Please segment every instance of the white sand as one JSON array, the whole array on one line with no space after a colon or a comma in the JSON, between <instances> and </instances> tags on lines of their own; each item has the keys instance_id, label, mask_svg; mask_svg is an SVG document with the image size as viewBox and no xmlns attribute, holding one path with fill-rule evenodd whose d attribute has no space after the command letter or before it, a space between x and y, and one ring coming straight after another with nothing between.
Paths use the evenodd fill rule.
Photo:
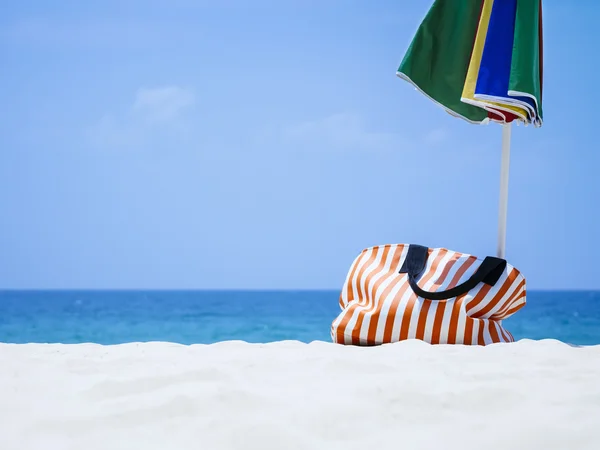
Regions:
<instances>
[{"instance_id":1,"label":"white sand","mask_svg":"<svg viewBox=\"0 0 600 450\"><path fill-rule=\"evenodd\" d=\"M434 449L495 449L560 450L600 449L600 347L574 348L555 341L529 341L485 347L438 346L413 341L373 348L357 348L317 342L309 345L293 342L258 345L230 342L206 346L186 346L164 343L113 345L0 345L0 450L179 449L336 449L393 450Z\"/></svg>"}]
</instances>

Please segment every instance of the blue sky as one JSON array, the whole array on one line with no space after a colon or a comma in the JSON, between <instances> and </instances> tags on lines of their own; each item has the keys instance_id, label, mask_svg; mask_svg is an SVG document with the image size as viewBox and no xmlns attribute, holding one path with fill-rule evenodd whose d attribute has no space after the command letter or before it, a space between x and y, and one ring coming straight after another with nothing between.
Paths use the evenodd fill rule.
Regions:
<instances>
[{"instance_id":1,"label":"blue sky","mask_svg":"<svg viewBox=\"0 0 600 450\"><path fill-rule=\"evenodd\" d=\"M0 22L0 89L0 288L248 288L339 289L354 257L365 247L385 243L418 243L432 247L441 246L482 256L495 253L501 137L499 125L474 126L451 117L395 76L395 71L431 1L291 0L287 1L109 0L101 2L18 1L4 7ZM513 129L507 247L507 259L525 274L530 289L600 288L597 252L600 247L600 162L594 118L599 98L597 86L600 7L594 1L545 1L545 126Z\"/></svg>"}]
</instances>

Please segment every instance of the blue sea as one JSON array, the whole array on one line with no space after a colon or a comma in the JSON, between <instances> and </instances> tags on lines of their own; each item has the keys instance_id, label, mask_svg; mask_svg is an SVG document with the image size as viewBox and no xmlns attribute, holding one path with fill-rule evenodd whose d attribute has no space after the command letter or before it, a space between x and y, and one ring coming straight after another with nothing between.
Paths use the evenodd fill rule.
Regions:
<instances>
[{"instance_id":1,"label":"blue sea","mask_svg":"<svg viewBox=\"0 0 600 450\"><path fill-rule=\"evenodd\" d=\"M131 342L166 341L185 344L202 343L213 343L226 340L240 340L257 343L287 340L310 342L315 340L330 341L329 329L332 321L339 312L338 291L37 291L0 291L0 343L87 343L114 344ZM503 323L517 338L541 339L550 338L577 345L600 344L600 292L535 292L528 292L527 306Z\"/></svg>"}]
</instances>

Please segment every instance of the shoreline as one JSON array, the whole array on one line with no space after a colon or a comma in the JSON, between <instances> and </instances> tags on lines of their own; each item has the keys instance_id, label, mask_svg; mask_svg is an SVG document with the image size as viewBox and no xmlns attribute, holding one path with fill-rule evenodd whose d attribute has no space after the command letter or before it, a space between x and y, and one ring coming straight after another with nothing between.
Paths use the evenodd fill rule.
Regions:
<instances>
[{"instance_id":1,"label":"shoreline","mask_svg":"<svg viewBox=\"0 0 600 450\"><path fill-rule=\"evenodd\" d=\"M592 348L596 347L600 348L600 344L574 344L556 339L552 338L538 339L523 338L511 343L499 343L489 344L485 346L477 345L447 344L430 344L424 341L413 339L398 342L372 346L366 346L344 345L330 341L318 340L307 342L293 339L276 341L254 342L237 339L225 340L208 343L195 343L187 344L178 342L157 340L143 341L135 341L112 344L105 344L94 342L63 343L59 342L26 342L22 343L8 342L0 342L0 353L3 347L8 347L17 346L21 347L30 346L54 346L58 347L65 346L115 347L126 346L158 346L193 347L226 346L233 344L256 347L288 345L297 346L331 345L336 347L357 348L355 349L378 348L405 345L423 345L431 347L452 348L485 348L501 346L510 346L527 344L542 345L550 344L578 348Z\"/></svg>"}]
</instances>

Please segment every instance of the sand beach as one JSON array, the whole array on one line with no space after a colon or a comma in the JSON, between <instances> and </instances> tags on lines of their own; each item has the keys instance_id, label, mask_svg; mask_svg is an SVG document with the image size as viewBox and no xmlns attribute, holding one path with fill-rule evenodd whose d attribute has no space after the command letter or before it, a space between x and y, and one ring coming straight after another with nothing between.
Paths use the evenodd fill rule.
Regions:
<instances>
[{"instance_id":1,"label":"sand beach","mask_svg":"<svg viewBox=\"0 0 600 450\"><path fill-rule=\"evenodd\" d=\"M525 340L510 344L497 344L485 347L433 346L416 340L369 348L337 345L323 342L304 343L289 341L265 344L252 344L236 341L189 346L167 343L137 343L109 346L93 344L0 344L0 448L4 450L55 449L211 449L462 449L599 449L600 441L600 347L574 347L554 340L536 341Z\"/></svg>"}]
</instances>

